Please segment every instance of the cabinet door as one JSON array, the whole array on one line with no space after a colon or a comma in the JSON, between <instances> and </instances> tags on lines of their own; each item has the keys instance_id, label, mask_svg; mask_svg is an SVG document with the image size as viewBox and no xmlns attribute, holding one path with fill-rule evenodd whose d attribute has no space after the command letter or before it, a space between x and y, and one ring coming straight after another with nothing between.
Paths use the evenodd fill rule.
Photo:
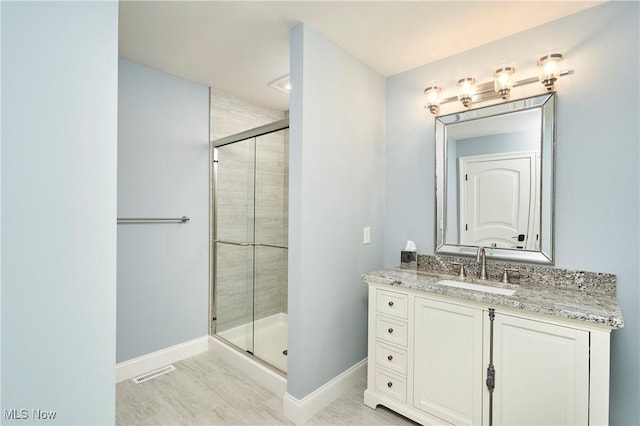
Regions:
<instances>
[{"instance_id":1,"label":"cabinet door","mask_svg":"<svg viewBox=\"0 0 640 426\"><path fill-rule=\"evenodd\" d=\"M482 420L483 367L482 362L482 311L474 308L420 298L415 298L415 335L414 382L414 407L452 423L461 425L480 424Z\"/></svg>"},{"instance_id":2,"label":"cabinet door","mask_svg":"<svg viewBox=\"0 0 640 426\"><path fill-rule=\"evenodd\" d=\"M494 364L496 371L493 411L493 425L573 425L588 424L589 374L589 332L537 321L504 315L496 312L494 326Z\"/></svg>"}]
</instances>

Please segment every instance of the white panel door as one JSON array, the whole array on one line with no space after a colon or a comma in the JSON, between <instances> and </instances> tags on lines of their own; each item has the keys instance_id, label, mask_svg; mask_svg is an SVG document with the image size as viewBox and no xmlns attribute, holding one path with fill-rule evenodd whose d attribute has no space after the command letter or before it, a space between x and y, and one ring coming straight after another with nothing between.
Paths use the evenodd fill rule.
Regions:
<instances>
[{"instance_id":1,"label":"white panel door","mask_svg":"<svg viewBox=\"0 0 640 426\"><path fill-rule=\"evenodd\" d=\"M509 316L496 312L494 324L494 363L496 374L493 409L493 425L588 425L589 399L589 332L541 322ZM488 424L488 404L485 413L485 424ZM485 387L485 401L488 401L488 392ZM487 328L490 321L486 318Z\"/></svg>"},{"instance_id":2,"label":"white panel door","mask_svg":"<svg viewBox=\"0 0 640 426\"><path fill-rule=\"evenodd\" d=\"M483 367L482 362L482 311L474 308L416 297L415 302L415 334L414 381L414 406L419 409L453 424L462 425L480 424L482 420Z\"/></svg>"},{"instance_id":3,"label":"white panel door","mask_svg":"<svg viewBox=\"0 0 640 426\"><path fill-rule=\"evenodd\" d=\"M532 235L536 190L536 157L535 153L513 153L502 155L486 155L460 158L460 203L461 213L460 218L461 244L490 247L494 245L499 248L511 248L532 249L536 243L536 236Z\"/></svg>"}]
</instances>

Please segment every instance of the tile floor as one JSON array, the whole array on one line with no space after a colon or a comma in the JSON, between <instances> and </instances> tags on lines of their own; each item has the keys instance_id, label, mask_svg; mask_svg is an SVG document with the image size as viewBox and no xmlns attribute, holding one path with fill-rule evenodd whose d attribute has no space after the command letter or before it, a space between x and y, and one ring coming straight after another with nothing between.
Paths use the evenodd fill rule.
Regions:
<instances>
[{"instance_id":1,"label":"tile floor","mask_svg":"<svg viewBox=\"0 0 640 426\"><path fill-rule=\"evenodd\" d=\"M129 380L116 384L116 424L121 425L288 425L294 424L283 416L282 400L241 373L226 365L211 353L205 353L173 364L177 370L138 385ZM363 392L366 386L364 374L359 383L345 396L335 401L308 421L307 425L415 425L417 424L382 407L373 410L363 405Z\"/></svg>"}]
</instances>

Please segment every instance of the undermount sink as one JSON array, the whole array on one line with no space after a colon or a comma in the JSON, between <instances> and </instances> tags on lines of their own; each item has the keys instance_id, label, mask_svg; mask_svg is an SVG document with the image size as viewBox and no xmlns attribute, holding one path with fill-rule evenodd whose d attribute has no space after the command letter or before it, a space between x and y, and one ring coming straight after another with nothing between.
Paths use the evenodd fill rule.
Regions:
<instances>
[{"instance_id":1,"label":"undermount sink","mask_svg":"<svg viewBox=\"0 0 640 426\"><path fill-rule=\"evenodd\" d=\"M437 282L437 284L446 286L478 291L495 294L510 296L516 293L516 290L490 286L479 284L463 282L451 280L442 280Z\"/></svg>"}]
</instances>

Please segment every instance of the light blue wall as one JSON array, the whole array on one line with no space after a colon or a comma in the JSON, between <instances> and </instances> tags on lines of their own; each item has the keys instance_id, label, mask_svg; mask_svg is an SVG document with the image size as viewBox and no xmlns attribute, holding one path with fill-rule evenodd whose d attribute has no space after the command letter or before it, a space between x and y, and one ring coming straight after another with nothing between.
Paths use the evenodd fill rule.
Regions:
<instances>
[{"instance_id":1,"label":"light blue wall","mask_svg":"<svg viewBox=\"0 0 640 426\"><path fill-rule=\"evenodd\" d=\"M2 138L0 135L0 333L2 329L2 317L1 313L2 299ZM2 400L2 393L1 389L2 377L2 339L0 335L0 411L3 407ZM2 24L2 4L0 1L0 51L1 53L2 39L2 30L1 32ZM0 133L2 128L2 104L5 102L0 102ZM2 80L2 58L0 54L0 83ZM2 99L2 84L0 84L0 99Z\"/></svg>"},{"instance_id":2,"label":"light blue wall","mask_svg":"<svg viewBox=\"0 0 640 426\"><path fill-rule=\"evenodd\" d=\"M4 410L25 409L29 418L24 420L2 420L7 424L112 424L115 419L115 384L116 222L117 97L118 2L2 2L2 250L2 308L2 374L0 414L4 417ZM54 421L42 421L32 417L34 409L57 411Z\"/></svg>"},{"instance_id":3,"label":"light blue wall","mask_svg":"<svg viewBox=\"0 0 640 426\"><path fill-rule=\"evenodd\" d=\"M123 361L193 339L208 335L209 283L209 165L208 123L209 117L209 92L208 87L120 58L118 96L118 217L190 217L188 224L118 224L117 327L117 362Z\"/></svg>"},{"instance_id":4,"label":"light blue wall","mask_svg":"<svg viewBox=\"0 0 640 426\"><path fill-rule=\"evenodd\" d=\"M557 267L614 273L618 275L618 297L625 319L625 328L613 333L611 356L611 424L637 424L639 418L638 403L640 399L639 370L639 233L639 103L639 4L635 2L609 2L585 11L419 68L387 78L387 172L386 177L385 266L396 266L399 251L407 238L416 240L420 253L433 253L434 177L434 118L424 111L423 90L430 80L452 81L466 70L481 75L506 58L522 70L551 45L565 53L564 68L574 68L575 74L561 79L558 84L556 190L556 263ZM523 73L516 78L529 77Z\"/></svg>"},{"instance_id":5,"label":"light blue wall","mask_svg":"<svg viewBox=\"0 0 640 426\"><path fill-rule=\"evenodd\" d=\"M291 81L290 112L289 295L289 320L288 393L300 399L366 357L367 341L367 288L360 278L362 273L382 266L384 191L384 78L307 25L300 25L291 30ZM371 227L371 244L363 246L363 229L366 225Z\"/></svg>"}]
</instances>

